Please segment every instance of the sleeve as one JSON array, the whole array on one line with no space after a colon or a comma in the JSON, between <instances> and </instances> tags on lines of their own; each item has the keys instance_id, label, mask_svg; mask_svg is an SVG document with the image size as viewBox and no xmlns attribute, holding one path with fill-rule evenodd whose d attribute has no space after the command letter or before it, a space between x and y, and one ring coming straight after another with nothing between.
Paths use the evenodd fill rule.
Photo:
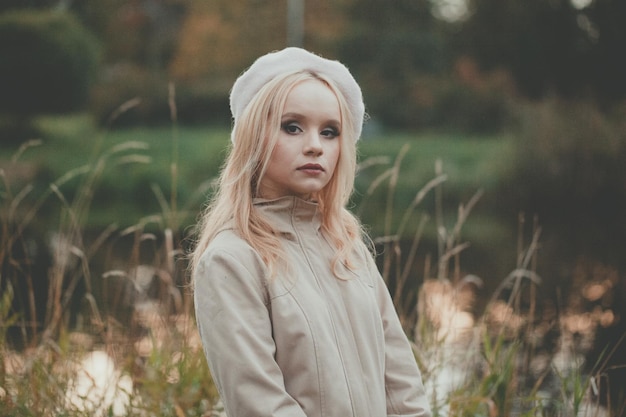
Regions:
<instances>
[{"instance_id":1,"label":"sleeve","mask_svg":"<svg viewBox=\"0 0 626 417\"><path fill-rule=\"evenodd\" d=\"M418 366L407 337L403 330L388 289L371 256L368 255L369 269L375 282L376 294L384 328L385 360L385 384L387 403L387 417L430 417L431 413Z\"/></svg>"},{"instance_id":2,"label":"sleeve","mask_svg":"<svg viewBox=\"0 0 626 417\"><path fill-rule=\"evenodd\" d=\"M195 287L194 294L196 320L211 373L229 417L284 416L295 417L306 416L300 406L286 391L281 370L274 359L275 345L272 336L272 326L268 309L268 299L262 280L264 273L260 260L249 262L248 268L224 249L205 252L194 274Z\"/></svg>"}]
</instances>

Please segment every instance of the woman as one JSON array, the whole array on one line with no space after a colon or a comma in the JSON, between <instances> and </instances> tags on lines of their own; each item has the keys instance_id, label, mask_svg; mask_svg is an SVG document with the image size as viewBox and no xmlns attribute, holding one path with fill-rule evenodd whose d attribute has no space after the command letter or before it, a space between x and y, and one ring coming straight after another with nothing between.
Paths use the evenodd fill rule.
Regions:
<instances>
[{"instance_id":1,"label":"woman","mask_svg":"<svg viewBox=\"0 0 626 417\"><path fill-rule=\"evenodd\" d=\"M360 88L345 66L298 48L289 48L260 57L234 84L229 98L234 121L231 137L232 147L220 177L219 187L200 224L191 264L195 288L196 318L209 366L228 416L334 416L339 417L430 416L418 368L383 281L363 241L360 223L345 207L352 192L356 165L356 143L361 133L365 109Z\"/></svg>"}]
</instances>

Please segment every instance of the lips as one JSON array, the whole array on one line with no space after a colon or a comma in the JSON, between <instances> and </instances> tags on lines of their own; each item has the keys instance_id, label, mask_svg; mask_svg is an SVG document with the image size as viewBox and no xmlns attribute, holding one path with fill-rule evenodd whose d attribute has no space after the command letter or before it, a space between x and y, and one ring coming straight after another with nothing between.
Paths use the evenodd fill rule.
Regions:
<instances>
[{"instance_id":1,"label":"lips","mask_svg":"<svg viewBox=\"0 0 626 417\"><path fill-rule=\"evenodd\" d=\"M318 164L306 164L304 165L299 167L296 169L303 171L321 171L323 172L324 170L322 166Z\"/></svg>"}]
</instances>

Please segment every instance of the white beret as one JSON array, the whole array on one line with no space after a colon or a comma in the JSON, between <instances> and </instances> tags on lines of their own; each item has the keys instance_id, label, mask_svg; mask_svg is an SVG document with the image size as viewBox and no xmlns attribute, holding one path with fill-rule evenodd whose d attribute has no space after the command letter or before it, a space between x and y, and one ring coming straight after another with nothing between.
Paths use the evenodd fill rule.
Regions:
<instances>
[{"instance_id":1,"label":"white beret","mask_svg":"<svg viewBox=\"0 0 626 417\"><path fill-rule=\"evenodd\" d=\"M361 89L347 68L340 62L323 58L306 50L295 47L289 47L282 50L269 53L258 58L235 82L230 93L230 107L235 123L244 111L246 107L263 86L280 74L302 71L309 71L326 77L334 82L344 97L355 122L354 140L360 139L365 112Z\"/></svg>"}]
</instances>

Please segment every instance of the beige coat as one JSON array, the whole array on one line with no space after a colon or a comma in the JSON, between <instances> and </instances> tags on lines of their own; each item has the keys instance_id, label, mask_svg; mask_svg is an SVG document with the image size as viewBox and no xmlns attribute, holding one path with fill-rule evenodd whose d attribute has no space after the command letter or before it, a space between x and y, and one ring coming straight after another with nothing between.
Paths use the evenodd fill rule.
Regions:
<instances>
[{"instance_id":1,"label":"beige coat","mask_svg":"<svg viewBox=\"0 0 626 417\"><path fill-rule=\"evenodd\" d=\"M300 416L351 417L430 416L419 371L394 309L389 293L371 257L365 249L358 255L363 264L355 271L344 270L353 278L339 281L331 272L330 261L334 252L319 231L320 221L316 205L293 197L286 197L274 201L256 202L255 207L264 213L284 238L284 247L291 262L291 274L269 279L265 266L256 252L229 228L219 233L204 254L194 276L196 317L211 372L229 417Z\"/></svg>"}]
</instances>

